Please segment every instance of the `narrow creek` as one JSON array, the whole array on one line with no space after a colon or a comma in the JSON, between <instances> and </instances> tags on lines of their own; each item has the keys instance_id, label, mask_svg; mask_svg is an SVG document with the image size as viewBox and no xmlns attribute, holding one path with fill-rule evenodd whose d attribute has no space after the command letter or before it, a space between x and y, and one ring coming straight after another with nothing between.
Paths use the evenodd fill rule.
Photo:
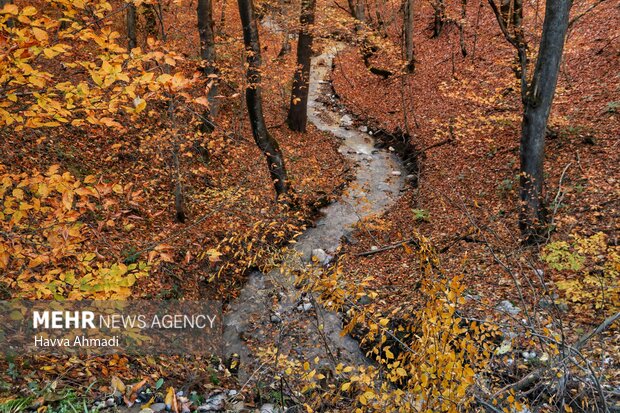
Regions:
<instances>
[{"instance_id":1,"label":"narrow creek","mask_svg":"<svg viewBox=\"0 0 620 413\"><path fill-rule=\"evenodd\" d=\"M231 305L224 317L224 334L226 355L238 354L241 362L239 378L244 381L260 366L246 342L251 340L264 346L278 346L283 357L289 355L301 360L311 360L318 356L322 358L329 357L332 361L358 365L368 363L355 340L347 336L341 336L342 321L338 314L316 306L313 300L302 296L293 285L291 278L277 268L266 274L256 271L251 273L239 296ZM321 54L313 58L310 83L308 117L319 130L333 134L340 142L339 152L355 164L355 176L339 199L321 210L321 218L299 237L291 259L296 261L294 265L303 265L310 260L314 250L321 249L331 256L335 253L342 237L351 232L355 224L361 219L384 211L397 200L405 183L404 178L405 172L399 158L390 151L375 148L375 141L373 137L348 124L342 113L322 103L333 94L330 81L333 59L347 45L340 42L330 42Z\"/></svg>"}]
</instances>

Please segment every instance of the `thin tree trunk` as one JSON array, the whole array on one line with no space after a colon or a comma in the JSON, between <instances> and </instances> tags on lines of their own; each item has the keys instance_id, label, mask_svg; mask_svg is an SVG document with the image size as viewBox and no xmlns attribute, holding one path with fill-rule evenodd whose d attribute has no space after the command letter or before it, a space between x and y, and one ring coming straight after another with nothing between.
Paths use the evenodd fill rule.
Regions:
<instances>
[{"instance_id":1,"label":"thin tree trunk","mask_svg":"<svg viewBox=\"0 0 620 413\"><path fill-rule=\"evenodd\" d=\"M206 76L214 75L217 71L215 65L216 54L215 45L215 26L213 12L213 5L212 0L198 0L197 7L197 17L200 42L200 50L203 66L203 71ZM217 109L215 97L217 94L217 79L213 79L213 82L208 92L207 97L209 103L209 107L203 114L203 122L201 126L201 130L206 133L212 132L214 128L213 126L212 117L217 113Z\"/></svg>"},{"instance_id":2,"label":"thin tree trunk","mask_svg":"<svg viewBox=\"0 0 620 413\"><path fill-rule=\"evenodd\" d=\"M406 65L406 69L408 73L413 73L415 69L415 54L413 37L414 23L414 0L405 0L404 9L404 35L405 39Z\"/></svg>"},{"instance_id":3,"label":"thin tree trunk","mask_svg":"<svg viewBox=\"0 0 620 413\"><path fill-rule=\"evenodd\" d=\"M289 189L288 179L283 157L277 142L270 134L265 124L262 105L261 86L261 51L254 9L252 0L238 0L238 4L243 30L244 43L246 48L248 68L246 74L248 84L246 88L246 102L254 139L257 145L266 157L270 174L274 184L277 199L287 194Z\"/></svg>"},{"instance_id":4,"label":"thin tree trunk","mask_svg":"<svg viewBox=\"0 0 620 413\"><path fill-rule=\"evenodd\" d=\"M215 61L215 36L214 29L213 8L211 0L198 0L197 9L198 26L200 42L201 57L203 61L205 75L209 75L214 73L215 69L214 65Z\"/></svg>"},{"instance_id":5,"label":"thin tree trunk","mask_svg":"<svg viewBox=\"0 0 620 413\"><path fill-rule=\"evenodd\" d=\"M467 0L461 0L461 20L458 26L459 28L459 35L461 51L462 56L465 57L467 56L467 51L465 43L465 32L464 34L465 28L466 18Z\"/></svg>"},{"instance_id":6,"label":"thin tree trunk","mask_svg":"<svg viewBox=\"0 0 620 413\"><path fill-rule=\"evenodd\" d=\"M520 186L521 211L519 223L523 234L530 241L535 240L545 224L545 218L543 200L543 186L544 180L543 167L545 140L545 131L556 87L566 34L568 26L570 9L572 4L572 0L546 0L546 9L537 61L531 81L524 98L524 113L522 125L520 152L521 169Z\"/></svg>"},{"instance_id":7,"label":"thin tree trunk","mask_svg":"<svg viewBox=\"0 0 620 413\"><path fill-rule=\"evenodd\" d=\"M128 45L128 49L131 50L137 47L137 36L136 32L137 28L137 12L135 4L129 3L127 10L126 19L127 29Z\"/></svg>"},{"instance_id":8,"label":"thin tree trunk","mask_svg":"<svg viewBox=\"0 0 620 413\"><path fill-rule=\"evenodd\" d=\"M433 33L432 38L436 38L440 36L445 22L445 5L444 0L435 0L431 4L434 10L433 23Z\"/></svg>"},{"instance_id":9,"label":"thin tree trunk","mask_svg":"<svg viewBox=\"0 0 620 413\"><path fill-rule=\"evenodd\" d=\"M309 87L309 83L313 37L311 30L314 23L316 0L302 0L300 18L300 28L297 49L297 69L294 75L290 106L287 121L289 128L294 131L305 132L307 123L307 110Z\"/></svg>"},{"instance_id":10,"label":"thin tree trunk","mask_svg":"<svg viewBox=\"0 0 620 413\"><path fill-rule=\"evenodd\" d=\"M220 23L219 25L218 32L221 36L224 32L224 29L226 21L226 12L227 0L222 0L220 16Z\"/></svg>"},{"instance_id":11,"label":"thin tree trunk","mask_svg":"<svg viewBox=\"0 0 620 413\"><path fill-rule=\"evenodd\" d=\"M156 38L157 36L157 13L155 9L155 5L151 4L144 4L145 28L146 33L147 37L151 37Z\"/></svg>"}]
</instances>

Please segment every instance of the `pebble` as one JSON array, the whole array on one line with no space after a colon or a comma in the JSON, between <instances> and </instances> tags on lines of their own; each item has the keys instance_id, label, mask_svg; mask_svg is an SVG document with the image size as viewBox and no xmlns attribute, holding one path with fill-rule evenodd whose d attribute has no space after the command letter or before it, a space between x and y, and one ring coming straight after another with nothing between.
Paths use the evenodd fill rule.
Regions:
<instances>
[{"instance_id":1,"label":"pebble","mask_svg":"<svg viewBox=\"0 0 620 413\"><path fill-rule=\"evenodd\" d=\"M362 126L360 126L359 129L362 133L364 133L368 132L368 127L364 125Z\"/></svg>"},{"instance_id":2,"label":"pebble","mask_svg":"<svg viewBox=\"0 0 620 413\"><path fill-rule=\"evenodd\" d=\"M313 249L311 254L313 261L315 261L322 265L327 265L331 261L332 257L326 253L323 249Z\"/></svg>"},{"instance_id":3,"label":"pebble","mask_svg":"<svg viewBox=\"0 0 620 413\"><path fill-rule=\"evenodd\" d=\"M155 403L151 405L150 406L150 407L154 413L160 412L165 410L166 408L166 407L165 403Z\"/></svg>"},{"instance_id":4,"label":"pebble","mask_svg":"<svg viewBox=\"0 0 620 413\"><path fill-rule=\"evenodd\" d=\"M401 176L401 172L399 171L393 171L390 173L394 176Z\"/></svg>"},{"instance_id":5,"label":"pebble","mask_svg":"<svg viewBox=\"0 0 620 413\"><path fill-rule=\"evenodd\" d=\"M307 302L305 302L297 307L298 310L301 311L309 311L313 307L311 303Z\"/></svg>"},{"instance_id":6,"label":"pebble","mask_svg":"<svg viewBox=\"0 0 620 413\"><path fill-rule=\"evenodd\" d=\"M281 317L280 317L279 313L275 313L273 314L272 314L270 319L272 323L281 323L282 321Z\"/></svg>"},{"instance_id":7,"label":"pebble","mask_svg":"<svg viewBox=\"0 0 620 413\"><path fill-rule=\"evenodd\" d=\"M197 410L200 412L211 411L216 411L223 410L225 406L226 399L226 395L224 393L220 393L207 399L203 405L199 406Z\"/></svg>"},{"instance_id":8,"label":"pebble","mask_svg":"<svg viewBox=\"0 0 620 413\"><path fill-rule=\"evenodd\" d=\"M395 151L394 147L391 146L387 149L391 152L394 152Z\"/></svg>"},{"instance_id":9,"label":"pebble","mask_svg":"<svg viewBox=\"0 0 620 413\"><path fill-rule=\"evenodd\" d=\"M340 126L343 127L347 127L352 126L353 122L352 117L347 114L346 114L340 118Z\"/></svg>"},{"instance_id":10,"label":"pebble","mask_svg":"<svg viewBox=\"0 0 620 413\"><path fill-rule=\"evenodd\" d=\"M378 249L378 247L373 245L374 246L371 246L370 250L373 251L379 250Z\"/></svg>"},{"instance_id":11,"label":"pebble","mask_svg":"<svg viewBox=\"0 0 620 413\"><path fill-rule=\"evenodd\" d=\"M509 301L505 300L501 302L496 306L497 311L498 310L504 312L506 312L514 316L521 312L520 308L514 305Z\"/></svg>"},{"instance_id":12,"label":"pebble","mask_svg":"<svg viewBox=\"0 0 620 413\"><path fill-rule=\"evenodd\" d=\"M108 407L112 407L116 405L115 401L113 397L109 398L105 401L105 406Z\"/></svg>"}]
</instances>

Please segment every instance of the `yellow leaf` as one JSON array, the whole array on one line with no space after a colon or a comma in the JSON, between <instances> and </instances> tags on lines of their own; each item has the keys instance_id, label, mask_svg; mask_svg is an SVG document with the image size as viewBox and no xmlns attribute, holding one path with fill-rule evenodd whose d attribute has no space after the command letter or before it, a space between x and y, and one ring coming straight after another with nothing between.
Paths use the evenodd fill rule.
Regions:
<instances>
[{"instance_id":1,"label":"yellow leaf","mask_svg":"<svg viewBox=\"0 0 620 413\"><path fill-rule=\"evenodd\" d=\"M35 27L33 27L32 30L35 37L38 41L43 42L48 40L48 35L45 31Z\"/></svg>"},{"instance_id":2,"label":"yellow leaf","mask_svg":"<svg viewBox=\"0 0 620 413\"><path fill-rule=\"evenodd\" d=\"M116 376L113 376L111 380L111 385L114 390L118 390L119 392L124 393L126 388L125 384L123 383L121 379Z\"/></svg>"},{"instance_id":3,"label":"yellow leaf","mask_svg":"<svg viewBox=\"0 0 620 413\"><path fill-rule=\"evenodd\" d=\"M19 7L13 4L6 4L2 10L1 9L0 14L10 14L17 15L19 12Z\"/></svg>"},{"instance_id":4,"label":"yellow leaf","mask_svg":"<svg viewBox=\"0 0 620 413\"><path fill-rule=\"evenodd\" d=\"M351 382L347 382L342 384L341 389L342 391L346 391L350 388L351 384Z\"/></svg>"},{"instance_id":5,"label":"yellow leaf","mask_svg":"<svg viewBox=\"0 0 620 413\"><path fill-rule=\"evenodd\" d=\"M26 6L22 11L20 14L24 16L33 16L33 15L37 14L37 10L35 7L31 6Z\"/></svg>"}]
</instances>

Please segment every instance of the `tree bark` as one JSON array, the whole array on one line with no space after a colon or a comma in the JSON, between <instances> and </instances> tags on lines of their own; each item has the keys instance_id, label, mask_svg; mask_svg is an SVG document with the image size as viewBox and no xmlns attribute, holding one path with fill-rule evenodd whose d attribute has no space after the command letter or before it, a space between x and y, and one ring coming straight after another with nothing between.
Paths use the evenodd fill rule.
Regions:
<instances>
[{"instance_id":1,"label":"tree bark","mask_svg":"<svg viewBox=\"0 0 620 413\"><path fill-rule=\"evenodd\" d=\"M197 14L201 56L204 66L204 72L206 76L214 73L215 69L214 65L215 61L215 38L213 12L213 5L211 0L198 0L197 7Z\"/></svg>"},{"instance_id":2,"label":"tree bark","mask_svg":"<svg viewBox=\"0 0 620 413\"><path fill-rule=\"evenodd\" d=\"M440 36L445 22L445 5L444 0L434 0L431 4L434 10L433 21L433 33L432 38L436 38Z\"/></svg>"},{"instance_id":3,"label":"tree bark","mask_svg":"<svg viewBox=\"0 0 620 413\"><path fill-rule=\"evenodd\" d=\"M131 52L132 49L137 47L137 36L136 32L137 28L137 12L135 4L133 2L128 4L126 18L127 30L128 44L128 48Z\"/></svg>"},{"instance_id":4,"label":"tree bark","mask_svg":"<svg viewBox=\"0 0 620 413\"><path fill-rule=\"evenodd\" d=\"M203 73L207 76L213 75L217 73L215 62L216 58L215 41L215 26L212 0L198 0L197 7L197 17L200 42L200 50L203 67ZM217 79L214 78L207 95L209 104L209 108L203 112L203 121L201 126L201 130L206 133L212 132L214 128L213 126L212 117L216 115L217 111L217 107L215 97L217 94Z\"/></svg>"},{"instance_id":5,"label":"tree bark","mask_svg":"<svg viewBox=\"0 0 620 413\"><path fill-rule=\"evenodd\" d=\"M541 233L545 222L543 195L544 172L543 167L546 127L555 92L568 24L572 0L547 0L541 40L536 64L532 78L524 97L524 111L521 136L520 155L521 166L520 187L521 210L519 222L521 231L527 240L535 241Z\"/></svg>"},{"instance_id":6,"label":"tree bark","mask_svg":"<svg viewBox=\"0 0 620 413\"><path fill-rule=\"evenodd\" d=\"M311 65L312 46L313 42L312 25L314 24L316 0L302 0L300 18L300 28L297 49L297 69L294 75L290 106L287 121L289 128L294 131L305 132L307 123L307 110L309 87L309 81Z\"/></svg>"},{"instance_id":7,"label":"tree bark","mask_svg":"<svg viewBox=\"0 0 620 413\"><path fill-rule=\"evenodd\" d=\"M406 69L408 73L413 73L415 69L415 54L413 37L414 21L414 0L405 0L404 9L404 31L406 59Z\"/></svg>"},{"instance_id":8,"label":"tree bark","mask_svg":"<svg viewBox=\"0 0 620 413\"><path fill-rule=\"evenodd\" d=\"M248 68L246 74L248 84L246 88L246 102L254 139L266 158L270 175L273 181L277 199L288 193L289 187L288 179L283 157L277 141L271 136L265 124L262 105L261 86L261 52L254 8L252 0L238 0L238 6L243 29L244 44L246 49Z\"/></svg>"}]
</instances>

